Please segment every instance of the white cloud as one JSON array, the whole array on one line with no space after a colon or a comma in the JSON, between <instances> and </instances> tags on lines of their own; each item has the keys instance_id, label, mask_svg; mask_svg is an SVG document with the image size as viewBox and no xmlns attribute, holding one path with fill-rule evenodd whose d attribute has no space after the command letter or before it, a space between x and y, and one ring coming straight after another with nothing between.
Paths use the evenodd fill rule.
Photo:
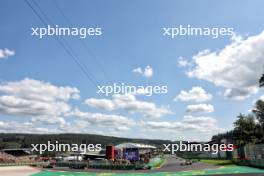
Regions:
<instances>
[{"instance_id":1,"label":"white cloud","mask_svg":"<svg viewBox=\"0 0 264 176\"><path fill-rule=\"evenodd\" d=\"M108 111L112 111L117 109L116 105L115 104L114 102L113 104L113 100L105 99L98 99L94 98L90 98L85 100L85 104L89 105L89 106L98 108L103 109Z\"/></svg>"},{"instance_id":2,"label":"white cloud","mask_svg":"<svg viewBox=\"0 0 264 176\"><path fill-rule=\"evenodd\" d=\"M180 57L178 59L178 67L186 67L191 65L190 61L189 63L188 60L186 58Z\"/></svg>"},{"instance_id":3,"label":"white cloud","mask_svg":"<svg viewBox=\"0 0 264 176\"><path fill-rule=\"evenodd\" d=\"M188 102L203 102L211 100L213 96L205 91L203 88L199 87L193 87L192 89L187 92L187 91L182 90L178 96L174 99L175 101L178 100Z\"/></svg>"},{"instance_id":4,"label":"white cloud","mask_svg":"<svg viewBox=\"0 0 264 176\"><path fill-rule=\"evenodd\" d=\"M200 117L188 116L184 116L183 120L182 121L183 123L192 124L197 124L198 126L202 126L206 127L204 126L210 127L214 126L217 122L215 118L209 117Z\"/></svg>"},{"instance_id":5,"label":"white cloud","mask_svg":"<svg viewBox=\"0 0 264 176\"><path fill-rule=\"evenodd\" d=\"M101 126L114 127L117 129L128 129L128 126L134 125L135 123L134 121L126 117L118 115L113 115L98 113L83 112L77 109L75 109L75 110L67 114L67 116L73 116L81 119L92 125L97 125ZM121 126L125 128L119 128L117 128Z\"/></svg>"},{"instance_id":6,"label":"white cloud","mask_svg":"<svg viewBox=\"0 0 264 176\"><path fill-rule=\"evenodd\" d=\"M26 78L26 79L19 81L3 83L0 84L0 92L4 92L5 93L14 95L14 96L26 99L32 99L45 102L62 101L67 101L70 99L78 99L79 97L79 91L77 88L73 87L59 87L55 86L50 83L32 79Z\"/></svg>"},{"instance_id":7,"label":"white cloud","mask_svg":"<svg viewBox=\"0 0 264 176\"><path fill-rule=\"evenodd\" d=\"M123 131L128 131L131 129L129 127L125 126L116 126L118 127L114 127L114 130L118 132Z\"/></svg>"},{"instance_id":8,"label":"white cloud","mask_svg":"<svg viewBox=\"0 0 264 176\"><path fill-rule=\"evenodd\" d=\"M64 119L62 119L63 115L71 110L71 106L67 103L69 99L74 99L79 97L79 89L72 87L58 87L46 82L26 78L26 79L20 81L1 83L0 86L0 114L30 117L32 118L32 121L36 122L54 123L65 124Z\"/></svg>"},{"instance_id":9,"label":"white cloud","mask_svg":"<svg viewBox=\"0 0 264 176\"><path fill-rule=\"evenodd\" d=\"M225 46L222 50L218 51L214 51L204 50L193 56L195 67L186 73L190 77L194 77L214 83L216 86L220 86L226 88L225 96L229 98L236 99L243 99L249 97L249 95L257 92L258 88L258 80L262 74L264 70L264 31L257 35L253 36L243 39L239 36L233 37L231 43Z\"/></svg>"},{"instance_id":10,"label":"white cloud","mask_svg":"<svg viewBox=\"0 0 264 176\"><path fill-rule=\"evenodd\" d=\"M128 118L126 123L123 122L127 119L121 119L123 123L119 123L120 118L115 119L117 120L108 121L104 123L93 123L94 120L91 120L91 124L87 118L85 117L77 117L80 119L71 121L71 123L66 123L62 125L49 127L48 126L44 126L33 121L29 122L9 121L0 121L0 133L42 133L40 134L46 133L44 134L51 133L83 133L94 134L109 135L113 135L123 137L127 137L126 135L134 124L134 123L131 119L131 123L129 125L128 122L130 121ZM97 116L98 115L94 115L89 117L93 119L93 116ZM108 118L108 115L106 115L105 118ZM108 124L110 126L105 126Z\"/></svg>"},{"instance_id":11,"label":"white cloud","mask_svg":"<svg viewBox=\"0 0 264 176\"><path fill-rule=\"evenodd\" d=\"M136 73L143 74L143 72L141 68L142 67L140 67L133 69L133 72Z\"/></svg>"},{"instance_id":12,"label":"white cloud","mask_svg":"<svg viewBox=\"0 0 264 176\"><path fill-rule=\"evenodd\" d=\"M54 124L58 124L62 125L62 126L66 124L65 119L61 117L51 118L48 116L38 116L36 117L32 117L31 122L34 122L32 123L36 124L38 123L47 125Z\"/></svg>"},{"instance_id":13,"label":"white cloud","mask_svg":"<svg viewBox=\"0 0 264 176\"><path fill-rule=\"evenodd\" d=\"M169 109L169 108L161 106L162 107L158 107L153 103L152 102L140 101L136 99L135 95L127 94L122 95L118 94L117 95L113 95L113 97L110 101L110 99L98 99L92 98L84 100L86 104L92 107L100 108L105 110L110 111L121 109L123 109L131 113L140 113L144 115L146 117L163 117L161 116L172 114L172 113Z\"/></svg>"},{"instance_id":14,"label":"white cloud","mask_svg":"<svg viewBox=\"0 0 264 176\"><path fill-rule=\"evenodd\" d=\"M214 106L209 104L198 104L194 105L188 105L186 111L188 113L210 113L214 111Z\"/></svg>"},{"instance_id":15,"label":"white cloud","mask_svg":"<svg viewBox=\"0 0 264 176\"><path fill-rule=\"evenodd\" d=\"M51 115L61 115L61 113L66 112L70 110L70 106L64 102L45 102L32 99L26 99L11 95L3 95L1 96L0 97L0 113L10 115L28 116L32 116Z\"/></svg>"},{"instance_id":16,"label":"white cloud","mask_svg":"<svg viewBox=\"0 0 264 176\"><path fill-rule=\"evenodd\" d=\"M143 127L149 130L154 130L154 131L158 130L167 131L174 131L178 132L183 131L193 131L207 133L213 133L222 132L225 130L223 129L218 127L216 119L215 119L211 117L200 117L188 116L184 116L182 120L177 122L161 121L157 121L141 122L141 125L145 126Z\"/></svg>"},{"instance_id":17,"label":"white cloud","mask_svg":"<svg viewBox=\"0 0 264 176\"><path fill-rule=\"evenodd\" d=\"M0 121L0 133L54 133L59 132L55 129L51 129L40 127L36 127L36 125L32 123L28 122L20 122L12 121L6 122Z\"/></svg>"},{"instance_id":18,"label":"white cloud","mask_svg":"<svg viewBox=\"0 0 264 176\"><path fill-rule=\"evenodd\" d=\"M250 89L226 89L224 93L224 96L227 98L235 100L242 100L249 97L251 93L256 93L257 91L257 89L254 91Z\"/></svg>"},{"instance_id":19,"label":"white cloud","mask_svg":"<svg viewBox=\"0 0 264 176\"><path fill-rule=\"evenodd\" d=\"M149 65L147 66L146 66L144 70L140 67L139 67L135 69L133 69L134 74L135 73L138 73L142 75L143 75L143 76L148 78L153 76L153 70Z\"/></svg>"},{"instance_id":20,"label":"white cloud","mask_svg":"<svg viewBox=\"0 0 264 176\"><path fill-rule=\"evenodd\" d=\"M0 59L3 58L7 58L11 56L15 55L15 51L7 49L7 48L3 49L0 49Z\"/></svg>"}]
</instances>

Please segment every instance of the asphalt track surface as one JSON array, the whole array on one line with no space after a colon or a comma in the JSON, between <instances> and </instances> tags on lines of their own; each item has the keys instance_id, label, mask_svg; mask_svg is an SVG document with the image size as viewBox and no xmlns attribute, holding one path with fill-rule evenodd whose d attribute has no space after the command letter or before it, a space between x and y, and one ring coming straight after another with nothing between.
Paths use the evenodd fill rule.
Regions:
<instances>
[{"instance_id":1,"label":"asphalt track surface","mask_svg":"<svg viewBox=\"0 0 264 176\"><path fill-rule=\"evenodd\" d=\"M215 169L220 167L215 165L204 163L198 162L191 165L180 165L186 161L184 159L180 159L173 156L168 156L165 162L162 166L162 167L157 169L153 169L153 171L164 172L176 172L183 171L196 170L211 169Z\"/></svg>"}]
</instances>

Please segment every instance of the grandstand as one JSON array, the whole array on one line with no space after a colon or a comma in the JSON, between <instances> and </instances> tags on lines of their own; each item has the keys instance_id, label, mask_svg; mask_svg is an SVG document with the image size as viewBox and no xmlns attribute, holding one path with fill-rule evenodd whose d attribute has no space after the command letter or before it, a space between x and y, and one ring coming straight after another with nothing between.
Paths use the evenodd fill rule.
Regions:
<instances>
[{"instance_id":1,"label":"grandstand","mask_svg":"<svg viewBox=\"0 0 264 176\"><path fill-rule=\"evenodd\" d=\"M36 155L32 155L30 149L5 149L0 151L0 163L23 163L35 161Z\"/></svg>"},{"instance_id":2,"label":"grandstand","mask_svg":"<svg viewBox=\"0 0 264 176\"><path fill-rule=\"evenodd\" d=\"M0 151L0 163L15 163L17 159L17 158L12 155L8 154L4 152Z\"/></svg>"}]
</instances>

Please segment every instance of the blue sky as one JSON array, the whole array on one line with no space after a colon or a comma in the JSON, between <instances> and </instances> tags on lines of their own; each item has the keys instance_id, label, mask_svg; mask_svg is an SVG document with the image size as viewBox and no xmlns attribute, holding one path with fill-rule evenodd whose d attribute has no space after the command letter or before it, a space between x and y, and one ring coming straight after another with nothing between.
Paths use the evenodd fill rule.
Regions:
<instances>
[{"instance_id":1,"label":"blue sky","mask_svg":"<svg viewBox=\"0 0 264 176\"><path fill-rule=\"evenodd\" d=\"M222 1L217 3L210 1L134 1L87 1L83 0L73 1L50 0L44 1L35 0L54 24L65 27L102 27L102 36L82 38L74 37L60 37L66 40L96 81L102 85L111 85L115 83L125 83L131 85L168 85L168 94L157 94L150 97L142 95L131 95L130 100L122 105L115 103L123 97L107 97L97 94L97 89L88 79L52 35L41 39L35 36L31 36L31 27L45 27L38 18L24 1L5 0L1 2L0 11L1 20L0 31L0 50L3 54L5 48L15 52L6 57L0 55L0 115L0 132L78 132L93 133L129 137L196 140L208 140L212 135L232 128L232 124L239 113L247 113L253 106L253 101L262 96L263 92L256 87L256 81L263 71L263 39L264 22L263 1ZM232 41L230 36L224 36L214 39L210 36L183 36L173 39L163 36L163 27L175 27L181 25L189 25L197 27L233 27L236 35ZM196 97L202 101L180 99L174 100L183 91L188 92L194 88L197 92ZM154 75L147 77L132 71L139 67L144 70L149 65ZM199 105L200 113L186 113L188 105ZM186 62L188 66L179 66L180 56ZM99 106L92 103L102 103L102 99L107 101L105 106ZM67 18L66 20L56 7L56 3L63 12ZM162 112L158 118L148 114ZM203 55L196 55L206 49L211 50ZM201 100L201 96L212 96L207 100ZM89 50L81 44L81 40L88 46ZM44 101L45 96L53 100ZM147 106L147 110L142 109L143 104ZM68 97L60 98L61 93ZM40 108L43 112L35 113ZM62 89L69 86L71 90ZM53 106L47 108L46 103ZM218 66L211 66L212 62ZM140 107L130 106L135 104Z\"/></svg>"}]
</instances>

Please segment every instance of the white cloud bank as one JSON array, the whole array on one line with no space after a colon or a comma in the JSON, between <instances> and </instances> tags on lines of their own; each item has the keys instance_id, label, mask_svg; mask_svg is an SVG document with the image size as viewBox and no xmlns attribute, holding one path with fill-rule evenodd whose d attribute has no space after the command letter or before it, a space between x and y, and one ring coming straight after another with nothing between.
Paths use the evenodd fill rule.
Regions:
<instances>
[{"instance_id":1,"label":"white cloud bank","mask_svg":"<svg viewBox=\"0 0 264 176\"><path fill-rule=\"evenodd\" d=\"M26 79L20 81L0 83L0 114L9 115L22 116L27 117L31 117L32 122L39 122L47 124L64 124L65 122L63 118L63 115L71 110L71 106L67 102L71 99L79 99L79 90L74 87L58 87L46 82L26 78Z\"/></svg>"},{"instance_id":2,"label":"white cloud bank","mask_svg":"<svg viewBox=\"0 0 264 176\"><path fill-rule=\"evenodd\" d=\"M229 98L234 99L244 99L257 92L258 88L258 80L262 74L264 70L264 31L260 33L260 34L243 39L242 37L233 37L231 43L225 46L222 50L218 51L214 51L204 50L193 56L195 67L186 73L189 77L193 77L211 82L218 86L226 88L224 95Z\"/></svg>"},{"instance_id":3,"label":"white cloud bank","mask_svg":"<svg viewBox=\"0 0 264 176\"><path fill-rule=\"evenodd\" d=\"M187 92L187 91L182 90L178 96L173 100L177 101L178 100L186 102L203 102L211 100L213 97L212 95L206 92L203 88L199 87L193 87L192 89Z\"/></svg>"},{"instance_id":4,"label":"white cloud bank","mask_svg":"<svg viewBox=\"0 0 264 176\"><path fill-rule=\"evenodd\" d=\"M122 95L118 94L117 95L113 95L113 99L97 99L93 98L87 99L85 100L85 104L89 105L89 106L98 108L110 111L121 109L123 109L129 112L130 113L140 113L144 115L146 117L152 117L156 118L161 117L165 115L169 115L173 113L172 112L169 108L163 106L159 107L155 104L151 102L141 101L137 100L135 96L136 95L126 94Z\"/></svg>"},{"instance_id":5,"label":"white cloud bank","mask_svg":"<svg viewBox=\"0 0 264 176\"><path fill-rule=\"evenodd\" d=\"M0 59L3 58L7 58L11 56L15 55L15 51L7 49L7 48L3 49L0 49Z\"/></svg>"},{"instance_id":6,"label":"white cloud bank","mask_svg":"<svg viewBox=\"0 0 264 176\"><path fill-rule=\"evenodd\" d=\"M148 65L149 66L146 66L144 70L140 67L136 68L132 70L135 74L136 73L143 75L143 76L148 78L153 76L153 72L154 72L152 67Z\"/></svg>"},{"instance_id":7,"label":"white cloud bank","mask_svg":"<svg viewBox=\"0 0 264 176\"><path fill-rule=\"evenodd\" d=\"M29 122L24 122L8 121L9 122L0 121L0 133L55 133L59 131L56 129L51 129L39 127L35 127L37 126L33 123Z\"/></svg>"},{"instance_id":8,"label":"white cloud bank","mask_svg":"<svg viewBox=\"0 0 264 176\"><path fill-rule=\"evenodd\" d=\"M118 115L113 115L98 113L83 112L77 109L75 109L75 110L67 114L67 116L72 116L77 117L83 120L84 120L90 124L94 125L107 126L116 127L120 126L124 126L126 127L134 124L136 123L132 120L126 117Z\"/></svg>"},{"instance_id":9,"label":"white cloud bank","mask_svg":"<svg viewBox=\"0 0 264 176\"><path fill-rule=\"evenodd\" d=\"M153 130L172 131L176 132L185 131L194 131L206 133L214 133L226 131L223 129L218 127L216 119L215 119L211 117L200 117L188 116L184 116L182 120L180 121L173 122L163 121L157 121L141 122L144 127L145 128L149 130Z\"/></svg>"}]
</instances>

